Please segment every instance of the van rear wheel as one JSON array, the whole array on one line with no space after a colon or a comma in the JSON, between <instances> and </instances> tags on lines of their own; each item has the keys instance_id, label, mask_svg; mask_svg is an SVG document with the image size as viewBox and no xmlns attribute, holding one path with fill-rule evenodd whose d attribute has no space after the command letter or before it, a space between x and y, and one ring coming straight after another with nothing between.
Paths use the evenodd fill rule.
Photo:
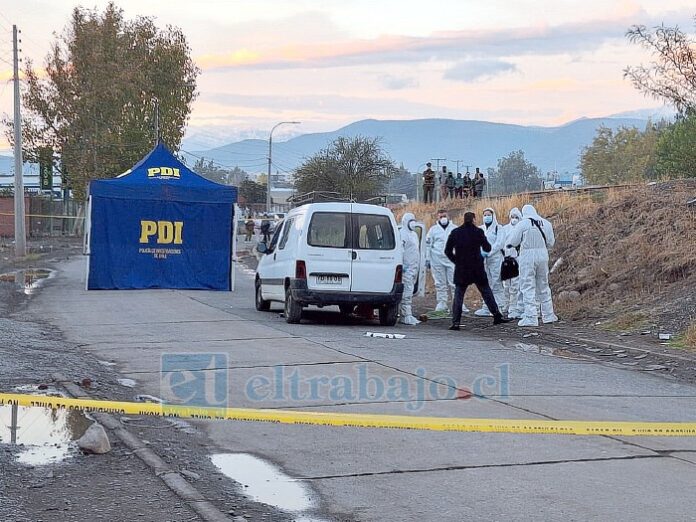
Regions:
<instances>
[{"instance_id":1,"label":"van rear wheel","mask_svg":"<svg viewBox=\"0 0 696 522\"><path fill-rule=\"evenodd\" d=\"M285 318L287 323L292 324L297 324L301 322L302 310L302 306L293 299L292 294L290 287L287 287L285 294Z\"/></svg>"},{"instance_id":2,"label":"van rear wheel","mask_svg":"<svg viewBox=\"0 0 696 522\"><path fill-rule=\"evenodd\" d=\"M353 313L355 309L355 305L349 304L341 304L340 303L339 308L342 314L349 315Z\"/></svg>"},{"instance_id":3,"label":"van rear wheel","mask_svg":"<svg viewBox=\"0 0 696 522\"><path fill-rule=\"evenodd\" d=\"M393 326L397 323L398 315L398 311L399 307L398 304L394 304L390 305L384 305L379 308L379 319L380 325L385 326Z\"/></svg>"},{"instance_id":4,"label":"van rear wheel","mask_svg":"<svg viewBox=\"0 0 696 522\"><path fill-rule=\"evenodd\" d=\"M256 280L255 299L255 306L257 311L269 311L271 303L263 299L261 285L260 281Z\"/></svg>"}]
</instances>

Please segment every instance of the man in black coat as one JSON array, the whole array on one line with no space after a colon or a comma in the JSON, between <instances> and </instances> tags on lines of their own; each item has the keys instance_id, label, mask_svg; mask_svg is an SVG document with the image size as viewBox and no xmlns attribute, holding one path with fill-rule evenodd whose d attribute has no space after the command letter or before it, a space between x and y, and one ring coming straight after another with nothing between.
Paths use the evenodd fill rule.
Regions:
<instances>
[{"instance_id":1,"label":"man in black coat","mask_svg":"<svg viewBox=\"0 0 696 522\"><path fill-rule=\"evenodd\" d=\"M445 248L445 254L455 264L454 281L456 286L453 305L453 321L450 330L460 330L462 304L466 290L470 284L475 284L482 296L489 310L494 315L494 324L509 322L500 312L487 279L483 261L482 252L491 252L491 246L486 237L484 231L475 225L475 213L467 212L464 217L464 224L451 232Z\"/></svg>"}]
</instances>

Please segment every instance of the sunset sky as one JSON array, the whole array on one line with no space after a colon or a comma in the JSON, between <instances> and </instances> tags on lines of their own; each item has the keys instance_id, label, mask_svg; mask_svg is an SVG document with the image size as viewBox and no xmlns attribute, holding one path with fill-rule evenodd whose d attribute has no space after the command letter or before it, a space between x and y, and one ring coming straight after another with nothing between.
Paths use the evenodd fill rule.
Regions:
<instances>
[{"instance_id":1,"label":"sunset sky","mask_svg":"<svg viewBox=\"0 0 696 522\"><path fill-rule=\"evenodd\" d=\"M583 0L447 1L371 0L260 0L154 1L120 0L127 17L153 16L161 27L171 24L181 27L189 39L194 59L203 71L198 84L200 94L194 106L188 132L213 143L229 142L245 136L263 136L275 122L291 118L303 121L299 128L285 127L285 132L329 131L361 118L406 119L441 117L542 125L560 124L582 116L599 116L661 105L637 92L622 76L625 66L650 60L645 51L627 42L624 33L631 24L677 25L693 33L694 2L669 0L617 1ZM42 64L54 32L62 31L76 2L57 0L0 0L0 112L11 114L11 23L16 23L23 32L23 54ZM102 8L107 2L93 1L81 5Z\"/></svg>"}]
</instances>

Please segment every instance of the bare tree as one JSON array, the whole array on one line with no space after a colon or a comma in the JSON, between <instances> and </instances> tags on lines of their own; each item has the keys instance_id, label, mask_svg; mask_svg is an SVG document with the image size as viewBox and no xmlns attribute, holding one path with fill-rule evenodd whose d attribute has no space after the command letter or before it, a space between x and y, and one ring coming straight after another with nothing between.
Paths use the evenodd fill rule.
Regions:
<instances>
[{"instance_id":1,"label":"bare tree","mask_svg":"<svg viewBox=\"0 0 696 522\"><path fill-rule=\"evenodd\" d=\"M631 42L638 44L650 51L654 59L649 65L629 66L624 71L624 76L630 79L635 87L650 96L672 103L682 116L696 111L696 40L676 27L672 28L662 25L651 30L642 25L635 25L628 30L626 35Z\"/></svg>"},{"instance_id":2,"label":"bare tree","mask_svg":"<svg viewBox=\"0 0 696 522\"><path fill-rule=\"evenodd\" d=\"M351 138L340 136L326 148L306 160L295 172L295 189L299 193L314 191L326 191L339 192L357 200L366 199L380 194L396 171L396 167L381 147L379 138L359 136Z\"/></svg>"}]
</instances>

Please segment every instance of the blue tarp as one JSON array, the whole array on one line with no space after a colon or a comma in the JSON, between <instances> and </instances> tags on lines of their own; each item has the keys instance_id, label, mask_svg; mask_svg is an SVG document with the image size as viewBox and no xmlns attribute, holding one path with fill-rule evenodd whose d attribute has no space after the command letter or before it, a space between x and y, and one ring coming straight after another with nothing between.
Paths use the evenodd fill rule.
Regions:
<instances>
[{"instance_id":1,"label":"blue tarp","mask_svg":"<svg viewBox=\"0 0 696 522\"><path fill-rule=\"evenodd\" d=\"M231 248L233 215L237 194L236 188L211 182L192 171L172 155L161 142L142 160L129 171L117 178L91 181L90 186L91 206L89 242L90 246L88 289L133 289L156 288L230 290Z\"/></svg>"}]
</instances>

